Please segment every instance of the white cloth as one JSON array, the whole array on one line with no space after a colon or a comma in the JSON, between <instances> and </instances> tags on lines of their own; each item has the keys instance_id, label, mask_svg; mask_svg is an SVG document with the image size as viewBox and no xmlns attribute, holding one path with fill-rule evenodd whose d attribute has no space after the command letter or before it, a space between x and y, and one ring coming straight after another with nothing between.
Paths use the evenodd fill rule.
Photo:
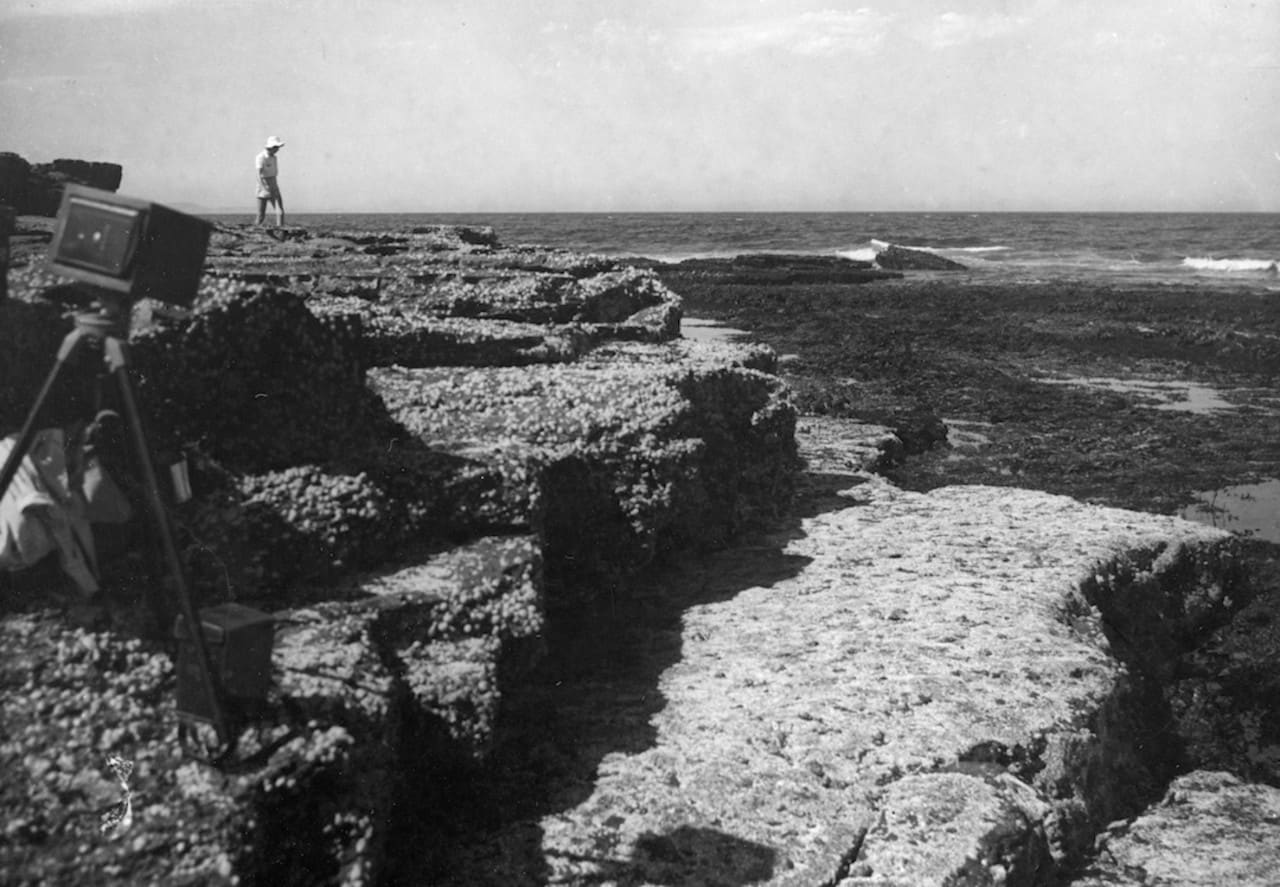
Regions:
<instances>
[{"instance_id":1,"label":"white cloth","mask_svg":"<svg viewBox=\"0 0 1280 887\"><path fill-rule=\"evenodd\" d=\"M93 572L95 555L91 530L84 516L83 497L71 493L65 455L65 435L60 429L47 429L37 433L29 450L0 502L0 568L14 570L32 566L51 552L57 551L63 569L83 591L91 594L99 589ZM17 434L0 440L0 465L6 460L17 441Z\"/></svg>"}]
</instances>

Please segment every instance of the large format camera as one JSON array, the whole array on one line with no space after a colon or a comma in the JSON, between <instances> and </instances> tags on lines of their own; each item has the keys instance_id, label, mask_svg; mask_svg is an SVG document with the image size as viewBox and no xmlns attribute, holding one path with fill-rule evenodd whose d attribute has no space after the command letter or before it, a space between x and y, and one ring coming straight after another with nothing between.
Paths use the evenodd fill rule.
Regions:
<instances>
[{"instance_id":1,"label":"large format camera","mask_svg":"<svg viewBox=\"0 0 1280 887\"><path fill-rule=\"evenodd\" d=\"M189 307L197 294L212 224L163 206L83 186L69 185L65 190L49 253L51 270L130 299L150 298Z\"/></svg>"}]
</instances>

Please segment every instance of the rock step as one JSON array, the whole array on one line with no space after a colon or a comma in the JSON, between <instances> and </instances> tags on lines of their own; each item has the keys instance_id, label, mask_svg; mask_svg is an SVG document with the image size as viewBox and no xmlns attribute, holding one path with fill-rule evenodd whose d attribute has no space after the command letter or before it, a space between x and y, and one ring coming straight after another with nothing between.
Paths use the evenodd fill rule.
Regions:
<instances>
[{"instance_id":1,"label":"rock step","mask_svg":"<svg viewBox=\"0 0 1280 887\"><path fill-rule=\"evenodd\" d=\"M312 307L318 313L340 309L360 317L363 323L363 343L368 364L374 366L430 367L435 366L523 366L528 364L569 362L579 357L596 340L590 330L577 326L552 326L517 321L433 316L408 313L391 308L373 309L361 304L334 305L335 300L326 300L326 304Z\"/></svg>"},{"instance_id":2,"label":"rock step","mask_svg":"<svg viewBox=\"0 0 1280 887\"><path fill-rule=\"evenodd\" d=\"M1117 823L1100 837L1098 859L1079 879L1072 881L1072 887L1142 887L1153 884L1176 884L1182 887L1216 887L1227 884L1254 887L1275 884L1280 867L1280 788L1269 785L1244 783L1228 773L1200 771L1180 777L1171 784L1161 803L1131 822Z\"/></svg>"},{"instance_id":3,"label":"rock step","mask_svg":"<svg viewBox=\"0 0 1280 887\"><path fill-rule=\"evenodd\" d=\"M384 863L387 835L417 802L416 792L431 791L436 776L423 783L414 778L422 769L482 758L492 740L505 682L515 679L533 659L529 649L540 644L543 625L540 548L533 536L486 537L406 564L353 579L338 590L325 589L325 602L276 614L280 622L273 662L279 695L275 721L289 723L293 738L240 780L238 795L255 800L233 814L242 829L259 822L269 831L238 851L236 873L250 883L297 883L298 871L315 872L318 858L341 878L370 878ZM319 805L333 821L316 833L287 811L279 793L306 809ZM258 725L256 745L267 749L280 738ZM292 851L257 854L253 850L278 843ZM351 827L334 831L334 821Z\"/></svg>"},{"instance_id":4,"label":"rock step","mask_svg":"<svg viewBox=\"0 0 1280 887\"><path fill-rule=\"evenodd\" d=\"M468 368L374 368L368 379L393 418L413 435L417 446L474 464L486 464L510 485L528 490L529 524L543 533L555 588L564 590L570 577L596 575L647 563L663 546L711 547L744 524L767 514L787 497L794 469L793 414L771 369L771 352L679 341L661 344L627 343L597 347L571 365ZM445 500L431 484L419 484L423 501ZM438 530L447 532L452 518L441 510ZM452 514L475 515L480 508L454 508Z\"/></svg>"},{"instance_id":5,"label":"rock step","mask_svg":"<svg viewBox=\"0 0 1280 887\"><path fill-rule=\"evenodd\" d=\"M726 551L669 572L645 586L679 631L609 689L595 673L557 688L579 763L571 784L549 783L544 796L560 801L458 849L451 884L532 884L521 872L540 872L545 883L588 884L600 882L826 884L848 887L1039 882L1084 858L1098 830L1158 795L1171 773L1170 750L1150 714L1161 695L1140 669L1178 652L1192 633L1226 614L1234 579L1229 535L1172 518L1091 506L1063 497L1014 489L954 486L923 494L902 491L877 478L847 475L842 483L757 547ZM578 697L594 700L589 710L570 704Z\"/></svg>"},{"instance_id":6,"label":"rock step","mask_svg":"<svg viewBox=\"0 0 1280 887\"><path fill-rule=\"evenodd\" d=\"M491 636L501 643L539 635L543 625L541 548L537 537L530 535L485 536L431 554L420 560L413 559L316 590L318 601L310 610L337 615L368 612L378 619L380 638L394 649L416 643L457 640L470 637Z\"/></svg>"},{"instance_id":7,"label":"rock step","mask_svg":"<svg viewBox=\"0 0 1280 887\"><path fill-rule=\"evenodd\" d=\"M325 587L321 603L277 614L285 627L279 632L275 659L282 692L328 709L337 703L323 702L325 679L360 681L355 673L334 673L331 663L343 661L378 661L388 665L401 690L406 689L413 719L438 719L465 758L481 758L492 738L493 719L501 694L497 669L505 654L522 654L514 648L539 642L544 623L541 582L541 552L534 536L485 537L436 553L426 559L355 578L338 588ZM371 712L390 712L398 702L394 689L386 687L361 709ZM335 699L345 698L342 687L329 688ZM362 637L359 650L352 646L351 637ZM386 715L370 715L374 722Z\"/></svg>"},{"instance_id":8,"label":"rock step","mask_svg":"<svg viewBox=\"0 0 1280 887\"><path fill-rule=\"evenodd\" d=\"M12 776L0 791L7 803L31 815L8 825L0 849L0 868L27 883L78 883L89 866L97 883L378 884L392 831L439 785L440 772L473 765L488 747L503 692L530 660L529 646L541 644L540 550L530 536L486 537L349 581L338 598L277 614L272 693L241 734L234 765L210 769L183 754L173 707L174 675L165 647L109 632L88 632L35 616L12 616L0 622L0 639L13 654L0 663L0 676L23 691L5 702L6 731L0 758ZM124 785L133 793L133 818L118 830L101 828L99 813L123 798ZM112 754L133 765L127 777L114 776L105 763ZM181 837L173 835L174 822L184 823Z\"/></svg>"}]
</instances>

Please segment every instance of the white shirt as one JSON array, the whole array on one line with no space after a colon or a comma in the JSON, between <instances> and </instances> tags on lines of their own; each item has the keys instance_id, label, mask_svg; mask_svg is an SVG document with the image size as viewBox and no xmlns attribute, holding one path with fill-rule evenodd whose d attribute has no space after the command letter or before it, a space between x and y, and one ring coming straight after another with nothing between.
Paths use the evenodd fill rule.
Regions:
<instances>
[{"instance_id":1,"label":"white shirt","mask_svg":"<svg viewBox=\"0 0 1280 887\"><path fill-rule=\"evenodd\" d=\"M259 177L267 178L275 178L278 174L277 158L265 149L256 156L256 166Z\"/></svg>"}]
</instances>

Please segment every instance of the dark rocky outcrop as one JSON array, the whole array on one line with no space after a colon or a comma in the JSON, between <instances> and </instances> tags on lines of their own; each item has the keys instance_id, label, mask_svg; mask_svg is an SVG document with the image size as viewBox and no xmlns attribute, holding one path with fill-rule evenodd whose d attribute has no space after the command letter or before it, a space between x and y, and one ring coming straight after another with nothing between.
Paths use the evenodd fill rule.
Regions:
<instances>
[{"instance_id":1,"label":"dark rocky outcrop","mask_svg":"<svg viewBox=\"0 0 1280 887\"><path fill-rule=\"evenodd\" d=\"M0 203L4 203L14 208L21 213L28 213L26 197L31 169L30 163L20 156L11 152L0 152Z\"/></svg>"},{"instance_id":2,"label":"dark rocky outcrop","mask_svg":"<svg viewBox=\"0 0 1280 887\"><path fill-rule=\"evenodd\" d=\"M902 276L895 273L875 268L871 263L838 256L754 253L725 258L689 259L676 263L654 264L663 277L695 283L701 280L714 280L720 283L797 285L806 284L856 284Z\"/></svg>"},{"instance_id":3,"label":"dark rocky outcrop","mask_svg":"<svg viewBox=\"0 0 1280 887\"><path fill-rule=\"evenodd\" d=\"M895 245L891 245L877 253L875 262L879 267L900 271L952 271L967 270L966 266L926 250L912 249Z\"/></svg>"},{"instance_id":4,"label":"dark rocky outcrop","mask_svg":"<svg viewBox=\"0 0 1280 887\"><path fill-rule=\"evenodd\" d=\"M121 165L115 163L88 161L76 159L56 159L50 163L32 164L19 155L11 152L0 152L0 202L14 207L20 215L56 216L61 202L63 187L68 184L78 184L112 192L119 188L123 172Z\"/></svg>"}]
</instances>

